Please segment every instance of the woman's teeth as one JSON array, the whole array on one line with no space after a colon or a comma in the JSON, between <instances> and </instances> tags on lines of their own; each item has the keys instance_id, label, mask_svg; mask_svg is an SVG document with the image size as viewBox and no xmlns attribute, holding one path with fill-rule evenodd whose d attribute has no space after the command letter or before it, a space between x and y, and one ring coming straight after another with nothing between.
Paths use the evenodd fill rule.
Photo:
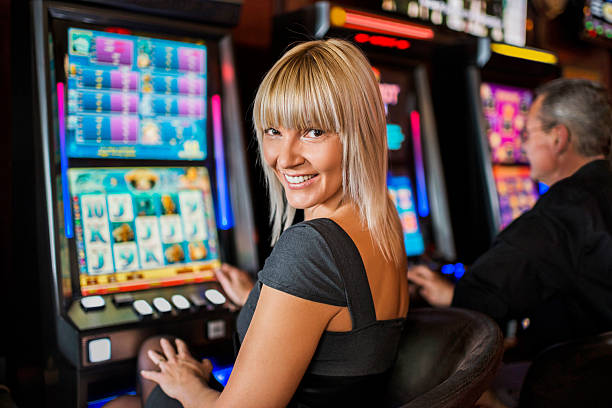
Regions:
<instances>
[{"instance_id":1,"label":"woman's teeth","mask_svg":"<svg viewBox=\"0 0 612 408\"><path fill-rule=\"evenodd\" d=\"M292 184L297 184L302 183L314 177L316 175L296 176L290 176L286 174L284 175L287 181Z\"/></svg>"}]
</instances>

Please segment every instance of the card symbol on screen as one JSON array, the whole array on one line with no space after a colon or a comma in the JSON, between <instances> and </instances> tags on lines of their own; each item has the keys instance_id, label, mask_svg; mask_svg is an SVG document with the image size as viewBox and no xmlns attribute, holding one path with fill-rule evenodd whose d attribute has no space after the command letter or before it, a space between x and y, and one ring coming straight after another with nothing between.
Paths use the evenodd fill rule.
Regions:
<instances>
[{"instance_id":1,"label":"card symbol on screen","mask_svg":"<svg viewBox=\"0 0 612 408\"><path fill-rule=\"evenodd\" d=\"M92 206L92 204L88 204L88 216L89 218L93 218L94 216L98 218L102 218L104 215L104 209L102 205L98 203Z\"/></svg>"},{"instance_id":2,"label":"card symbol on screen","mask_svg":"<svg viewBox=\"0 0 612 408\"><path fill-rule=\"evenodd\" d=\"M142 237L143 240L146 240L151 239L152 234L151 227L149 226L147 226L145 230L145 232Z\"/></svg>"},{"instance_id":3,"label":"card symbol on screen","mask_svg":"<svg viewBox=\"0 0 612 408\"><path fill-rule=\"evenodd\" d=\"M98 254L97 265L93 265L93 269L97 271L102 269L104 266L105 262L103 253L100 253Z\"/></svg>"},{"instance_id":4,"label":"card symbol on screen","mask_svg":"<svg viewBox=\"0 0 612 408\"><path fill-rule=\"evenodd\" d=\"M160 264L159 260L157 258L153 252L148 250L145 250L145 261L147 264L150 263Z\"/></svg>"},{"instance_id":5,"label":"card symbol on screen","mask_svg":"<svg viewBox=\"0 0 612 408\"><path fill-rule=\"evenodd\" d=\"M97 229L93 229L92 228L91 233L90 243L97 242L106 243L99 230Z\"/></svg>"},{"instance_id":6,"label":"card symbol on screen","mask_svg":"<svg viewBox=\"0 0 612 408\"><path fill-rule=\"evenodd\" d=\"M120 255L120 257L123 262L123 267L129 266L134 260L134 253L130 252L122 252Z\"/></svg>"},{"instance_id":7,"label":"card symbol on screen","mask_svg":"<svg viewBox=\"0 0 612 408\"><path fill-rule=\"evenodd\" d=\"M167 238L171 238L174 237L176 231L174 226L173 225L169 227L169 230L166 236Z\"/></svg>"},{"instance_id":8,"label":"card symbol on screen","mask_svg":"<svg viewBox=\"0 0 612 408\"><path fill-rule=\"evenodd\" d=\"M190 237L192 237L196 236L198 232L198 228L197 225L193 225L191 230Z\"/></svg>"},{"instance_id":9,"label":"card symbol on screen","mask_svg":"<svg viewBox=\"0 0 612 408\"><path fill-rule=\"evenodd\" d=\"M125 211L124 205L122 204L121 203L117 209L116 214L115 212L114 217L120 217L124 215Z\"/></svg>"},{"instance_id":10,"label":"card symbol on screen","mask_svg":"<svg viewBox=\"0 0 612 408\"><path fill-rule=\"evenodd\" d=\"M187 203L187 207L188 207L190 213L194 213L197 211L198 207L197 202L191 201Z\"/></svg>"}]
</instances>

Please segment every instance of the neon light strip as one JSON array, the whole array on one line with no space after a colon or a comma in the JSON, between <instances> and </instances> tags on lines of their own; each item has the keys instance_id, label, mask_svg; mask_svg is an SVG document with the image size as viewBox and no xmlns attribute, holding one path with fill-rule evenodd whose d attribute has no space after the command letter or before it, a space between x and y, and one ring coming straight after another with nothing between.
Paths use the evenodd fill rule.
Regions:
<instances>
[{"instance_id":1,"label":"neon light strip","mask_svg":"<svg viewBox=\"0 0 612 408\"><path fill-rule=\"evenodd\" d=\"M495 53L516 58L523 59L555 65L557 64L558 60L557 56L552 53L540 50L534 50L536 49L518 47L505 44L491 44L491 51L495 52Z\"/></svg>"},{"instance_id":2,"label":"neon light strip","mask_svg":"<svg viewBox=\"0 0 612 408\"><path fill-rule=\"evenodd\" d=\"M67 175L68 163L65 144L65 113L64 90L64 84L61 82L57 82L57 98L58 116L59 130L60 152L60 166L62 185L62 195L64 215L64 225L66 238L74 238L74 231L71 210L71 205Z\"/></svg>"},{"instance_id":3,"label":"neon light strip","mask_svg":"<svg viewBox=\"0 0 612 408\"><path fill-rule=\"evenodd\" d=\"M364 30L384 34L418 39L429 40L434 39L434 31L428 28L408 23L398 20L376 16L371 14L345 9L345 21L342 27L353 29Z\"/></svg>"},{"instance_id":4,"label":"neon light strip","mask_svg":"<svg viewBox=\"0 0 612 408\"><path fill-rule=\"evenodd\" d=\"M428 217L430 212L428 201L423 159L421 141L420 114L416 111L412 111L410 115L414 156L416 172L417 205L418 214L422 217Z\"/></svg>"},{"instance_id":5,"label":"neon light strip","mask_svg":"<svg viewBox=\"0 0 612 408\"><path fill-rule=\"evenodd\" d=\"M231 206L229 199L224 156L223 133L220 95L216 94L211 97L214 146L216 173L218 206L217 213L217 223L220 229L225 230L232 228L234 224Z\"/></svg>"}]
</instances>

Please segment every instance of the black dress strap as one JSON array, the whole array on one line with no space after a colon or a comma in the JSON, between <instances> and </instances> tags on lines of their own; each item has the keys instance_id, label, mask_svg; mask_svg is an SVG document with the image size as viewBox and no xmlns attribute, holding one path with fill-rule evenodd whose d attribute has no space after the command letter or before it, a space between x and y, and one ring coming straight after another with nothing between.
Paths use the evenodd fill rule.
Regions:
<instances>
[{"instance_id":1,"label":"black dress strap","mask_svg":"<svg viewBox=\"0 0 612 408\"><path fill-rule=\"evenodd\" d=\"M376 321L376 316L373 299L363 261L359 252L355 244L351 238L337 223L330 219L326 218L320 218L307 221L307 223L317 230L326 241L331 251L339 271L345 287L347 304L352 321L352 330L358 329L368 325Z\"/></svg>"}]
</instances>

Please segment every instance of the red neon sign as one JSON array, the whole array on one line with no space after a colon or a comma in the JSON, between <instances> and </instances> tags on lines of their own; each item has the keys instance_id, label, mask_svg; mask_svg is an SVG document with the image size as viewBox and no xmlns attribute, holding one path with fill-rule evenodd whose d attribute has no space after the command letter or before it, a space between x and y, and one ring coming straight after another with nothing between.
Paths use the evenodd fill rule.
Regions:
<instances>
[{"instance_id":1,"label":"red neon sign","mask_svg":"<svg viewBox=\"0 0 612 408\"><path fill-rule=\"evenodd\" d=\"M372 45L390 48L396 48L402 50L408 49L410 46L410 42L406 40L402 39L396 39L396 38L379 35L371 35L364 33L359 33L354 36L354 40L359 43L368 43Z\"/></svg>"},{"instance_id":2,"label":"red neon sign","mask_svg":"<svg viewBox=\"0 0 612 408\"><path fill-rule=\"evenodd\" d=\"M362 30L383 34L415 39L432 40L434 37L434 31L430 28L406 22L396 19L372 14L360 11L347 9L336 6L330 11L332 24L344 27L349 29Z\"/></svg>"}]
</instances>

